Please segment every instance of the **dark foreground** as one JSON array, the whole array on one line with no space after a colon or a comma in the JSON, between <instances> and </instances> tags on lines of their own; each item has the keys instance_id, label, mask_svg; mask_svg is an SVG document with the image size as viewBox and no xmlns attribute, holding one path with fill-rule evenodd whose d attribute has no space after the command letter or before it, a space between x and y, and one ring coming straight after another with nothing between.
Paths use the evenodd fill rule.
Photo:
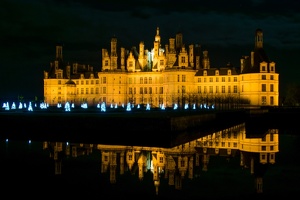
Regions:
<instances>
[{"instance_id":1,"label":"dark foreground","mask_svg":"<svg viewBox=\"0 0 300 200\"><path fill-rule=\"evenodd\" d=\"M263 193L257 194L254 188L254 177L250 174L249 169L244 169L239 166L239 158L237 157L229 160L224 157L211 157L208 171L204 172L199 168L195 168L195 175L193 179L185 178L182 184L182 189L178 190L169 185L162 175L158 195L155 194L155 188L153 184L153 175L146 172L143 180L138 180L137 173L127 172L123 175L117 175L117 183L111 184L109 180L109 173L101 173L101 153L98 151L76 157L64 157L62 164L62 174L58 175L54 175L54 158L50 156L49 152L43 149L42 142L33 142L29 144L25 141L0 141L1 170L2 190L10 199L17 198L21 196L32 199L53 198L61 197L59 198L76 199L80 198L107 199L202 199L206 200L219 199L248 199L246 200L257 199L262 200L274 198L279 199L285 199L290 196L298 195L300 184L299 180L300 176L300 162L296 158L299 152L299 137L288 135L284 135L280 137L280 151L276 156L276 163L268 168L267 172L264 176L264 182Z\"/></svg>"}]
</instances>

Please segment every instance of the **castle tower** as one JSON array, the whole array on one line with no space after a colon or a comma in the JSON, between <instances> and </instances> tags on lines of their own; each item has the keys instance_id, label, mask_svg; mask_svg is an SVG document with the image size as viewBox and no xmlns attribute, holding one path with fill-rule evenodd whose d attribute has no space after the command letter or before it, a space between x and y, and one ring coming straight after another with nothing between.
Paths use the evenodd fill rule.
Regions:
<instances>
[{"instance_id":1,"label":"castle tower","mask_svg":"<svg viewBox=\"0 0 300 200\"><path fill-rule=\"evenodd\" d=\"M124 156L125 154L123 150L120 154L120 173L121 175L124 174L125 168Z\"/></svg>"},{"instance_id":2,"label":"castle tower","mask_svg":"<svg viewBox=\"0 0 300 200\"><path fill-rule=\"evenodd\" d=\"M158 57L159 53L160 41L156 41L157 37L155 36L154 46L153 53L153 57L154 59Z\"/></svg>"},{"instance_id":3,"label":"castle tower","mask_svg":"<svg viewBox=\"0 0 300 200\"><path fill-rule=\"evenodd\" d=\"M117 69L117 38L113 37L111 40L111 69L113 70Z\"/></svg>"},{"instance_id":4,"label":"castle tower","mask_svg":"<svg viewBox=\"0 0 300 200\"><path fill-rule=\"evenodd\" d=\"M261 29L257 29L255 32L255 48L263 48L263 31Z\"/></svg>"},{"instance_id":5,"label":"castle tower","mask_svg":"<svg viewBox=\"0 0 300 200\"><path fill-rule=\"evenodd\" d=\"M189 45L189 62L191 67L194 68L194 45Z\"/></svg>"},{"instance_id":6,"label":"castle tower","mask_svg":"<svg viewBox=\"0 0 300 200\"><path fill-rule=\"evenodd\" d=\"M124 71L125 71L125 49L123 46L121 49L121 70Z\"/></svg>"},{"instance_id":7,"label":"castle tower","mask_svg":"<svg viewBox=\"0 0 300 200\"><path fill-rule=\"evenodd\" d=\"M155 38L155 42L161 43L159 42L161 42L161 38L159 34L159 27L157 27L156 32Z\"/></svg>"},{"instance_id":8,"label":"castle tower","mask_svg":"<svg viewBox=\"0 0 300 200\"><path fill-rule=\"evenodd\" d=\"M176 34L176 49L179 50L180 50L183 44L183 36L181 32L180 32Z\"/></svg>"},{"instance_id":9,"label":"castle tower","mask_svg":"<svg viewBox=\"0 0 300 200\"><path fill-rule=\"evenodd\" d=\"M204 51L203 52L203 62L202 66L203 64L203 69L210 69L210 63L208 55L208 51L206 50Z\"/></svg>"},{"instance_id":10,"label":"castle tower","mask_svg":"<svg viewBox=\"0 0 300 200\"><path fill-rule=\"evenodd\" d=\"M140 42L139 47L139 58L143 58L144 54L144 42Z\"/></svg>"},{"instance_id":11,"label":"castle tower","mask_svg":"<svg viewBox=\"0 0 300 200\"><path fill-rule=\"evenodd\" d=\"M171 53L175 53L176 52L175 49L175 38L170 38L169 41L169 52Z\"/></svg>"},{"instance_id":12,"label":"castle tower","mask_svg":"<svg viewBox=\"0 0 300 200\"><path fill-rule=\"evenodd\" d=\"M57 44L56 47L56 60L62 60L63 59L62 50L62 45L61 44Z\"/></svg>"}]
</instances>

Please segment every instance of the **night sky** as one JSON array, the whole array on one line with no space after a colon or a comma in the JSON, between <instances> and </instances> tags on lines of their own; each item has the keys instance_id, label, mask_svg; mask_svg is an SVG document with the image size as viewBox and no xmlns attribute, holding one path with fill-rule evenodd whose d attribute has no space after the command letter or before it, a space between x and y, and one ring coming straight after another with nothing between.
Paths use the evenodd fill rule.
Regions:
<instances>
[{"instance_id":1,"label":"night sky","mask_svg":"<svg viewBox=\"0 0 300 200\"><path fill-rule=\"evenodd\" d=\"M300 84L299 58L300 54L300 0L228 0L211 0L207 1L193 0L178 1L170 0L138 0L40 0L1 0L0 13L1 24L0 29L0 53L1 57L0 68L0 99L16 98L21 95L25 98L43 97L43 70L49 70L50 64L55 58L55 45L59 42L63 44L63 56L65 62L93 65L95 70L100 71L101 63L101 48L110 48L110 40L114 35L118 40L118 48L123 47L127 49L138 45L143 40L145 44L145 49L153 49L153 43L156 32L156 27L160 27L161 42L163 47L167 44L170 37L174 37L179 30L183 35L183 42L187 45L192 43L201 45L203 50L208 50L211 67L223 67L229 62L238 67L241 57L250 54L254 47L254 33L257 28L262 29L264 34L264 48L270 60L276 62L276 68L280 75L280 91L283 95L287 84L294 83Z\"/></svg>"}]
</instances>

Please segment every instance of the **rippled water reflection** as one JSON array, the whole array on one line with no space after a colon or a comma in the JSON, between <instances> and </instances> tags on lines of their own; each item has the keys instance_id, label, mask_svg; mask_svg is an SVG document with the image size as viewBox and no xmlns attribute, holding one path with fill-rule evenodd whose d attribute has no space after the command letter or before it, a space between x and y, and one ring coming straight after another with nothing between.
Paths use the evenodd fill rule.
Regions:
<instances>
[{"instance_id":1,"label":"rippled water reflection","mask_svg":"<svg viewBox=\"0 0 300 200\"><path fill-rule=\"evenodd\" d=\"M300 138L283 130L270 129L259 137L248 136L244 124L239 124L232 127L188 142L172 148L114 145L57 142L49 141L21 141L15 140L1 141L1 178L4 184L3 191L16 191L10 193L11 198L16 197L21 194L33 198L53 198L64 197L73 198L78 197L119 198L164 199L170 198L177 199L200 198L204 199L229 198L246 199L272 197L281 197L297 193L300 187L300 179L298 154Z\"/></svg>"}]
</instances>

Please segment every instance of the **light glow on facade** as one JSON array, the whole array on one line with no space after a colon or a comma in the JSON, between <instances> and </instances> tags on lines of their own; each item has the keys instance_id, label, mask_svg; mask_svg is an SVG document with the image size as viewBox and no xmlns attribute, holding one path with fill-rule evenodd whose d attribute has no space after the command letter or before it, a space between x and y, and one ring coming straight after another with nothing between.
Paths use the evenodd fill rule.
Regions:
<instances>
[{"instance_id":1,"label":"light glow on facade","mask_svg":"<svg viewBox=\"0 0 300 200\"><path fill-rule=\"evenodd\" d=\"M93 107L102 102L109 106L133 105L148 105L152 108L158 108L162 105L172 108L191 106L199 107L203 105L213 106L217 109L225 104L232 108L236 105L259 106L279 106L279 75L275 69L275 62L269 60L263 48L263 30L257 29L255 33L255 47L249 56L243 56L240 60L240 67L236 68L229 64L219 67L211 67L208 51L202 51L200 45L196 44L185 45L182 40L182 33L177 33L175 38L170 38L168 43L162 49L159 28L157 28L152 50L144 49L144 43L140 42L138 50L135 46L128 50L123 47L118 50L116 37L111 38L111 50L102 49L102 61L101 71L96 72L93 67L76 63L72 65L63 63L62 46L56 45L56 60L50 64L50 69L44 72L44 102L52 106L69 102L76 105L86 104Z\"/></svg>"}]
</instances>

